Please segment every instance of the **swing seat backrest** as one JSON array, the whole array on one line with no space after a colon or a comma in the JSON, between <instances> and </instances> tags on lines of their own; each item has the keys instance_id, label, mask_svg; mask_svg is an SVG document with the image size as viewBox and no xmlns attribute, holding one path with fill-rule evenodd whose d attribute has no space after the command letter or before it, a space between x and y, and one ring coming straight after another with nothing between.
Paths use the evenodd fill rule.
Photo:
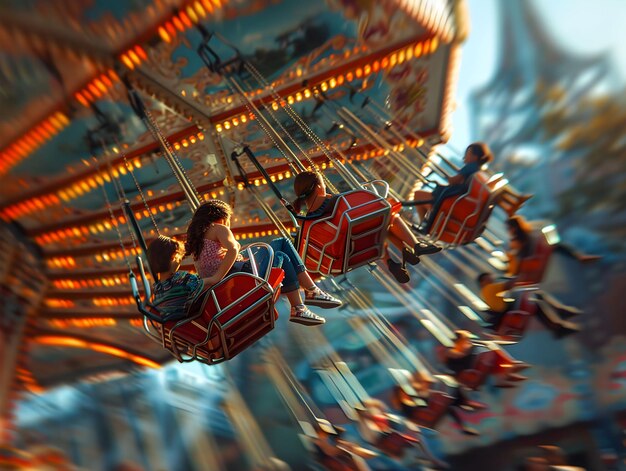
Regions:
<instances>
[{"instance_id":1,"label":"swing seat backrest","mask_svg":"<svg viewBox=\"0 0 626 471\"><path fill-rule=\"evenodd\" d=\"M497 353L492 350L487 350L476 354L473 366L470 368L459 373L456 377L457 380L468 388L474 390L483 385L486 381L490 374L492 374L497 364Z\"/></svg>"},{"instance_id":2,"label":"swing seat backrest","mask_svg":"<svg viewBox=\"0 0 626 471\"><path fill-rule=\"evenodd\" d=\"M397 458L401 457L404 453L404 449L414 446L414 442L412 442L405 436L394 430L390 433L386 434L381 434L381 438L374 444L379 450L383 451L386 455Z\"/></svg>"},{"instance_id":3,"label":"swing seat backrest","mask_svg":"<svg viewBox=\"0 0 626 471\"><path fill-rule=\"evenodd\" d=\"M233 273L212 288L202 293L190 309L188 318L178 321L166 322L162 324L152 323L159 332L164 347L171 351L179 361L197 360L212 365L231 359L257 341L273 329L278 314L274 306L280 292L280 286L284 276L283 269L272 268L267 280L248 273Z\"/></svg>"},{"instance_id":4,"label":"swing seat backrest","mask_svg":"<svg viewBox=\"0 0 626 471\"><path fill-rule=\"evenodd\" d=\"M511 292L511 296L515 299L512 310L525 311L532 315L536 314L537 306L533 299L533 292L537 291L537 286L529 285L528 286L518 287L514 288Z\"/></svg>"},{"instance_id":5,"label":"swing seat backrest","mask_svg":"<svg viewBox=\"0 0 626 471\"><path fill-rule=\"evenodd\" d=\"M521 339L529 323L531 315L529 312L521 310L512 310L505 313L497 329L497 334L501 337L508 340L517 340Z\"/></svg>"},{"instance_id":6,"label":"swing seat backrest","mask_svg":"<svg viewBox=\"0 0 626 471\"><path fill-rule=\"evenodd\" d=\"M343 193L337 199L331 214L324 217L303 221L298 242L298 251L305 263L308 272L328 276L339 275L381 258L383 254L383 244L389 226L391 215L391 205L385 198L363 189Z\"/></svg>"},{"instance_id":7,"label":"swing seat backrest","mask_svg":"<svg viewBox=\"0 0 626 471\"><path fill-rule=\"evenodd\" d=\"M436 202L428 217L429 222L426 231L432 240L451 245L462 245L470 243L484 231L489 217L496 203L500 190L495 188L491 183L489 175L484 172L478 172L469 178L467 189L463 194L448 197Z\"/></svg>"},{"instance_id":8,"label":"swing seat backrest","mask_svg":"<svg viewBox=\"0 0 626 471\"><path fill-rule=\"evenodd\" d=\"M549 244L546 235L540 230L536 230L531 237L531 252L529 256L525 257L520 261L519 272L516 281L516 285L524 285L537 284L541 283L553 252L554 246Z\"/></svg>"},{"instance_id":9,"label":"swing seat backrest","mask_svg":"<svg viewBox=\"0 0 626 471\"><path fill-rule=\"evenodd\" d=\"M433 390L435 391L431 391L427 399L427 405L424 407L417 408L412 415L411 419L416 423L421 426L433 429L442 418L443 418L454 401L454 397L442 391Z\"/></svg>"}]
</instances>

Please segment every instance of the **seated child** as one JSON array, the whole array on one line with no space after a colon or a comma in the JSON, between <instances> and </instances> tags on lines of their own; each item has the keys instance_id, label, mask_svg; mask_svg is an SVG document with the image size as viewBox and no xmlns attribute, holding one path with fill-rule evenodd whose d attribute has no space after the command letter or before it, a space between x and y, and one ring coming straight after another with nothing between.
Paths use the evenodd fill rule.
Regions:
<instances>
[{"instance_id":1,"label":"seated child","mask_svg":"<svg viewBox=\"0 0 626 471\"><path fill-rule=\"evenodd\" d=\"M411 280L406 267L407 262L412 265L419 263L419 256L439 252L441 248L419 241L398 213L392 216L387 239L402 252L402 263L392 260L388 255L387 262L389 270L399 283L406 283ZM338 195L331 195L326 193L326 186L321 176L314 172L306 171L296 175L294 182L294 191L297 197L293 204L295 211L300 212L304 203L307 208L307 218L318 217L324 217L332 213Z\"/></svg>"},{"instance_id":2,"label":"seated child","mask_svg":"<svg viewBox=\"0 0 626 471\"><path fill-rule=\"evenodd\" d=\"M220 200L209 200L197 209L187 230L186 255L192 255L197 271L209 285L215 285L231 272L251 272L251 268L239 253L240 245L236 240L230 228L232 209L228 204ZM322 290L314 284L297 252L289 240L279 237L270 243L274 251L274 267L282 268L285 273L282 290L292 306L290 321L306 325L319 325L325 323L325 319L311 312L305 305L313 305L324 308L332 308L341 306L342 302ZM267 269L268 257L264 253L258 259L261 273ZM300 285L304 288L305 296L303 301L300 292Z\"/></svg>"},{"instance_id":3,"label":"seated child","mask_svg":"<svg viewBox=\"0 0 626 471\"><path fill-rule=\"evenodd\" d=\"M469 331L463 330L455 330L455 335L454 342L452 346L445 348L442 359L447 368L453 372L456 379L460 381L461 375L464 371L475 369L482 355L494 355L495 359L487 374L494 375L496 379L495 386L500 387L513 387L512 382L522 381L528 378L517 372L528 367L531 366L523 362L511 359L503 350L499 349L491 350L475 345L472 340L472 335Z\"/></svg>"},{"instance_id":4,"label":"seated child","mask_svg":"<svg viewBox=\"0 0 626 471\"><path fill-rule=\"evenodd\" d=\"M469 178L490 162L493 157L489 148L485 143L477 142L469 145L466 150L463 160L465 165L459 170L459 173L448 178L448 185L438 185L432 192L421 190L416 191L412 198L418 203L416 209L420 217L420 222L424 221L427 214L437 202L449 197L463 194L467 191Z\"/></svg>"},{"instance_id":5,"label":"seated child","mask_svg":"<svg viewBox=\"0 0 626 471\"><path fill-rule=\"evenodd\" d=\"M535 235L531 224L521 215L515 215L506 220L505 224L510 238L509 245L511 249L507 252L508 264L507 276L519 276L522 260L532 255ZM565 244L560 242L554 245L554 251L563 254L584 264L599 260L602 256L582 253Z\"/></svg>"},{"instance_id":6,"label":"seated child","mask_svg":"<svg viewBox=\"0 0 626 471\"><path fill-rule=\"evenodd\" d=\"M549 328L555 331L557 335L562 335L579 331L580 327L576 324L571 322L566 319L581 313L579 309L565 305L552 296L540 290L536 290L531 293L534 299L534 305L541 321ZM497 282L491 273L481 273L478 278L482 299L490 308L490 318L488 321L493 328L497 328L504 314L513 308L516 300L509 300L505 299L506 292L514 286L515 279Z\"/></svg>"},{"instance_id":7,"label":"seated child","mask_svg":"<svg viewBox=\"0 0 626 471\"><path fill-rule=\"evenodd\" d=\"M187 308L197 297L202 292L205 282L200 276L184 271L179 271L180 264L185 252L183 243L166 236L160 236L148 245L147 255L151 269L156 276L156 280L153 286L153 300L150 304L159 310L162 316L170 320L183 319L187 314Z\"/></svg>"}]
</instances>

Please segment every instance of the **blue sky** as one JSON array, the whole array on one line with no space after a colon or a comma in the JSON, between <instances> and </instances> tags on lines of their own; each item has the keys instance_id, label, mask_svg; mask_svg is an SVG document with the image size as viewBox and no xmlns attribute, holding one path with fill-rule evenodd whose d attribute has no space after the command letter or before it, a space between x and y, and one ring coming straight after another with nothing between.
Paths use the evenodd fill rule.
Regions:
<instances>
[{"instance_id":1,"label":"blue sky","mask_svg":"<svg viewBox=\"0 0 626 471\"><path fill-rule=\"evenodd\" d=\"M605 51L609 53L612 61L616 64L618 73L623 84L626 77L626 6L626 0L531 0L535 10L539 13L541 22L548 26L549 34L558 43L568 50L582 55L595 54ZM509 0L467 0L470 19L470 34L463 48L457 90L457 107L452 116L453 132L450 142L453 148L462 149L473 139L470 133L467 99L471 91L489 81L495 71L498 48L499 32L498 20L499 8Z\"/></svg>"}]
</instances>

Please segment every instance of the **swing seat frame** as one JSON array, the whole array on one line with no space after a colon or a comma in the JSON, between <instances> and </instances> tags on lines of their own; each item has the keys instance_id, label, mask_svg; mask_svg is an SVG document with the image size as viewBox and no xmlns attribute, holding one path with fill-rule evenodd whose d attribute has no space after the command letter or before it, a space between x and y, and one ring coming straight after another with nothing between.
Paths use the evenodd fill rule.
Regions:
<instances>
[{"instance_id":1,"label":"swing seat frame","mask_svg":"<svg viewBox=\"0 0 626 471\"><path fill-rule=\"evenodd\" d=\"M309 272L325 276L334 276L342 274L382 258L384 250L384 241L387 235L392 215L399 210L400 204L393 205L387 199L388 187L384 181L374 181L369 184L372 190L358 189L346 192L338 196L331 214L327 216L303 221L297 241L297 248ZM384 185L384 189L381 193L374 185Z\"/></svg>"},{"instance_id":2,"label":"swing seat frame","mask_svg":"<svg viewBox=\"0 0 626 471\"><path fill-rule=\"evenodd\" d=\"M515 298L515 302L512 309L504 313L495 330L498 337L504 340L519 341L523 336L527 328L531 318L537 312L537 307L530 299L533 292L537 290L537 286L525 286L516 288L511 291L511 296Z\"/></svg>"},{"instance_id":3,"label":"swing seat frame","mask_svg":"<svg viewBox=\"0 0 626 471\"><path fill-rule=\"evenodd\" d=\"M436 202L425 218L426 224L420 231L433 242L452 247L470 243L482 234L486 227L489 218L494 208L498 202L507 182L499 173L490 177L486 172L480 171L469 178L468 187L465 193L443 198Z\"/></svg>"},{"instance_id":4,"label":"swing seat frame","mask_svg":"<svg viewBox=\"0 0 626 471\"><path fill-rule=\"evenodd\" d=\"M230 360L273 330L278 315L275 304L279 295L284 273L282 269L272 267L274 252L268 244L254 243L244 249L252 267L253 273L238 272L230 274L214 286L203 291L191 305L188 311L188 316L180 320L163 321L159 316L158 310L148 304L144 307L144 329L149 336L171 352L179 362L199 361L210 366ZM265 273L259 274L253 251L256 248L268 251L268 264Z\"/></svg>"},{"instance_id":5,"label":"swing seat frame","mask_svg":"<svg viewBox=\"0 0 626 471\"><path fill-rule=\"evenodd\" d=\"M531 236L531 249L532 251L530 255L521 259L517 277L515 283L516 286L524 286L540 284L544 277L556 244L559 238L556 229L553 225L548 225L541 228L535 228Z\"/></svg>"}]
</instances>

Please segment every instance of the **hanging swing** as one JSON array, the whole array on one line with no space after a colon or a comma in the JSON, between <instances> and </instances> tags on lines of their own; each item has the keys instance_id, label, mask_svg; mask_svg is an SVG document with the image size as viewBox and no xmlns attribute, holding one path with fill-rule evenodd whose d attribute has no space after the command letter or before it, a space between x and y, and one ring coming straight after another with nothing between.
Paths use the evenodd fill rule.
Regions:
<instances>
[{"instance_id":1,"label":"hanging swing","mask_svg":"<svg viewBox=\"0 0 626 471\"><path fill-rule=\"evenodd\" d=\"M467 181L467 189L461 194L445 196L436 201L420 228L415 228L422 234L428 236L431 241L446 245L455 246L468 244L482 234L493 209L497 204L510 214L516 211L526 199L512 189L501 173L492 175L481 170ZM396 124L384 108L366 96L362 103L361 108L369 111L370 114L380 120L384 127L380 132L376 132L347 108L341 107L337 111L347 125L351 126L353 131L358 131L370 142L394 156L396 162L425 184L431 184L407 157L393 148L385 138L388 133L394 138L406 142L407 137L418 139L422 138L400 123L400 127L405 136L395 128ZM406 145L406 151L428 163L436 173L443 177L448 176L441 166L432 162L422 150ZM430 200L407 202L403 206L411 206L433 202ZM456 166L443 156L437 156L452 169L457 170ZM358 90L349 85L351 101Z\"/></svg>"},{"instance_id":2,"label":"hanging swing","mask_svg":"<svg viewBox=\"0 0 626 471\"><path fill-rule=\"evenodd\" d=\"M435 202L421 227L414 227L422 235L434 242L449 246L465 245L471 242L483 232L494 207L498 204L508 182L501 174L491 176L485 172L478 172L467 183L467 188L463 193L448 197L444 196ZM385 128L379 132L375 131L350 110L334 104L321 93L321 103L333 106L342 121L342 125L349 128L351 135L358 133L373 145L383 150L394 158L393 162L398 164L405 171L427 185L432 184L414 163L390 144L384 137L386 131L392 129L392 121L384 118ZM428 157L422 151L407 145L406 149L427 161ZM404 201L401 206L412 206L434 202L431 199L426 201ZM433 169L442 176L447 175L439 165L432 165ZM375 103L367 97L361 107ZM394 130L393 137L403 139L402 134ZM441 157L448 165L454 167L446 158ZM351 97L357 92L351 87Z\"/></svg>"},{"instance_id":3,"label":"hanging swing","mask_svg":"<svg viewBox=\"0 0 626 471\"><path fill-rule=\"evenodd\" d=\"M294 110L286 103L285 110L307 136L313 140L336 165L337 169L354 190L338 194L331 213L321 218L308 218L295 215L293 209L282 196L250 149L245 146L240 151L231 153L247 186L248 180L237 158L245 153L264 177L281 202L297 220L302 221L295 245L309 273L327 276L339 275L383 257L383 243L393 214L399 212L400 204L393 205L387 201L388 185L383 182L373 182L367 185L361 185L330 152L327 147ZM230 45L235 51L235 57L223 62L208 44L214 35L199 26L203 41L197 51L211 73L221 74L231 89L241 97L249 111L255 115L259 124L287 160L295 173L307 170L304 166L266 119L259 108L252 101L231 73L240 74L247 73L278 97L276 91L254 67L242 58L237 49ZM303 150L302 154L316 172L317 167ZM284 129L268 106L266 110L280 127Z\"/></svg>"},{"instance_id":4,"label":"hanging swing","mask_svg":"<svg viewBox=\"0 0 626 471\"><path fill-rule=\"evenodd\" d=\"M252 273L233 273L199 295L185 312L163 315L151 303L151 288L145 272L141 257L137 257L137 265L143 286L144 296L139 293L137 279L131 269L129 275L132 291L139 311L144 317L144 328L149 336L171 352L179 362L199 361L211 365L229 360L253 344L273 329L278 313L275 308L284 274L282 269L272 268L273 250L268 244L256 243L245 247L243 251L252 268ZM200 197L166 138L162 133L137 92L126 79L131 104L135 111L158 141L192 209L196 209L200 203ZM133 212L127 203L126 214L145 252L146 244ZM269 263L265 272L260 274L255 258L259 250L264 250ZM138 183L134 178L144 202L147 205Z\"/></svg>"},{"instance_id":5,"label":"hanging swing","mask_svg":"<svg viewBox=\"0 0 626 471\"><path fill-rule=\"evenodd\" d=\"M515 284L517 286L524 286L538 284L542 281L555 248L560 241L556 226L552 224L546 225L540 222L533 222L533 230L530 236L530 243L529 254L520 259Z\"/></svg>"},{"instance_id":6,"label":"hanging swing","mask_svg":"<svg viewBox=\"0 0 626 471\"><path fill-rule=\"evenodd\" d=\"M297 251L302 254L308 271L327 276L339 275L377 260L383 257L383 247L393 213L397 212L385 197L386 191L380 194L363 189L350 191L339 195L336 200L332 211L325 217L303 220L296 242Z\"/></svg>"},{"instance_id":7,"label":"hanging swing","mask_svg":"<svg viewBox=\"0 0 626 471\"><path fill-rule=\"evenodd\" d=\"M503 375L514 374L524 368L529 366L522 362L516 361L494 342L486 341L474 346L475 350L471 353L471 357L464 368L454 374L454 378L462 385L471 390L477 390L486 383L489 377L493 375ZM437 355L442 363L448 365L449 361L446 352L446 347L442 346L437 346L436 351Z\"/></svg>"},{"instance_id":8,"label":"hanging swing","mask_svg":"<svg viewBox=\"0 0 626 471\"><path fill-rule=\"evenodd\" d=\"M512 305L511 309L507 310L495 324L494 329L498 338L506 340L518 341L522 338L531 319L537 312L537 305L531 299L532 293L538 288L535 286L521 286L511 290L511 296L514 300L514 304Z\"/></svg>"},{"instance_id":9,"label":"hanging swing","mask_svg":"<svg viewBox=\"0 0 626 471\"><path fill-rule=\"evenodd\" d=\"M412 201L404 202L402 206L412 206L429 203L433 203L432 207L426 215L424 222L419 226L413 226L418 232L426 236L432 241L449 246L456 246L469 244L481 235L486 228L490 215L500 199L500 195L506 184L506 180L499 174L489 176L485 171L480 171L468 178L466 190L461 194L446 196L444 191L441 197L436 201Z\"/></svg>"},{"instance_id":10,"label":"hanging swing","mask_svg":"<svg viewBox=\"0 0 626 471\"><path fill-rule=\"evenodd\" d=\"M376 181L365 184L363 188L351 190L338 195L329 214L318 218L296 215L293 208L282 195L252 151L246 146L239 152L233 152L232 156L247 186L248 178L238 160L240 156L245 154L261 173L274 193L285 207L289 210L295 221L301 221L295 245L304 262L308 272L325 276L334 276L343 274L381 258L383 254L383 245L392 217L400 208L399 204L393 205L386 199L389 187L385 182Z\"/></svg>"},{"instance_id":11,"label":"hanging swing","mask_svg":"<svg viewBox=\"0 0 626 471\"><path fill-rule=\"evenodd\" d=\"M136 277L131 277L132 290L139 310L144 316L144 327L148 335L172 353L179 362L187 362L195 360L212 365L231 359L255 343L273 329L278 315L275 305L279 295L284 273L281 268L272 268L273 252L269 245L261 243L248 245L243 251L254 273L244 273L240 272L229 275L215 285L202 291L186 311L170 317L161 315L158 309L150 304L150 286L139 257L137 261L144 288L144 298L138 293ZM253 249L268 250L269 265L265 273L259 274Z\"/></svg>"}]
</instances>

